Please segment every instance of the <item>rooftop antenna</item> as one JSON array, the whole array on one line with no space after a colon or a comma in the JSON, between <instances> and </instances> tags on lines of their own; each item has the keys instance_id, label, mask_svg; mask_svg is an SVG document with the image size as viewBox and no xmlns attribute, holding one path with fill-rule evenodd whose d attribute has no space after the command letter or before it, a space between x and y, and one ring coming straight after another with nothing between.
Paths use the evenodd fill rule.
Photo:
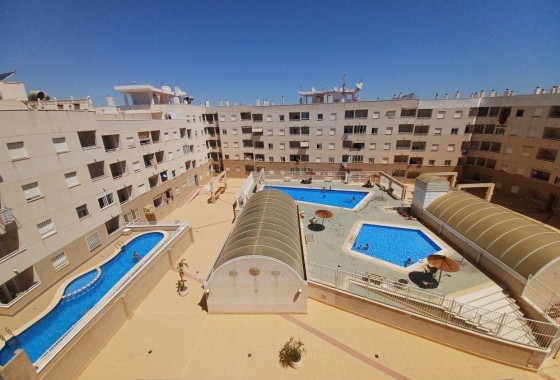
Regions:
<instances>
[{"instance_id":1,"label":"rooftop antenna","mask_svg":"<svg viewBox=\"0 0 560 380\"><path fill-rule=\"evenodd\" d=\"M343 73L342 80L342 92L346 91L345 90L346 82L346 73Z\"/></svg>"}]
</instances>

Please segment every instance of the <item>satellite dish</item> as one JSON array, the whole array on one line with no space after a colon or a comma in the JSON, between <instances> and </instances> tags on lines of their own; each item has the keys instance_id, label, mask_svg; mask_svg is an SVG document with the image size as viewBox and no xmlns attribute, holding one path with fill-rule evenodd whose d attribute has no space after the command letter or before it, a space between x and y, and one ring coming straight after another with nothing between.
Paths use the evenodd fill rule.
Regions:
<instances>
[{"instance_id":1,"label":"satellite dish","mask_svg":"<svg viewBox=\"0 0 560 380\"><path fill-rule=\"evenodd\" d=\"M356 85L356 86L360 91L363 87L363 83L362 82L358 82Z\"/></svg>"}]
</instances>

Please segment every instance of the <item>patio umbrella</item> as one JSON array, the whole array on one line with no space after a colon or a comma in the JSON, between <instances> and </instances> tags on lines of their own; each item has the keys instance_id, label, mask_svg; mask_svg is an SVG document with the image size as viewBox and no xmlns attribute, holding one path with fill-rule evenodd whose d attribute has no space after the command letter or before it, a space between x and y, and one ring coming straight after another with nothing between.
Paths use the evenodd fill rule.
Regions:
<instances>
[{"instance_id":1,"label":"patio umbrella","mask_svg":"<svg viewBox=\"0 0 560 380\"><path fill-rule=\"evenodd\" d=\"M333 214L331 211L327 210L317 210L315 213L316 216L323 219L322 224L323 226L324 224L324 219L326 218L330 218L334 215Z\"/></svg>"},{"instance_id":2,"label":"patio umbrella","mask_svg":"<svg viewBox=\"0 0 560 380\"><path fill-rule=\"evenodd\" d=\"M440 274L438 280L439 284L441 277L443 271L448 272L456 272L460 270L459 264L454 260L448 257L443 255L434 254L428 256L427 259L429 265L436 268L440 270Z\"/></svg>"}]
</instances>

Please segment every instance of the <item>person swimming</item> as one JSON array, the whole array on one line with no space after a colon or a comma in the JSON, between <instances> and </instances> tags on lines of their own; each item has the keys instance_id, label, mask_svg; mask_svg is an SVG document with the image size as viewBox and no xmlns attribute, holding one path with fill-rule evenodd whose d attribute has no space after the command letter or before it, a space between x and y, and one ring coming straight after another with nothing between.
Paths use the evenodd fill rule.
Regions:
<instances>
[{"instance_id":1,"label":"person swimming","mask_svg":"<svg viewBox=\"0 0 560 380\"><path fill-rule=\"evenodd\" d=\"M405 267L407 267L411 265L412 264L412 260L410 257L406 259L405 263Z\"/></svg>"},{"instance_id":2,"label":"person swimming","mask_svg":"<svg viewBox=\"0 0 560 380\"><path fill-rule=\"evenodd\" d=\"M140 256L136 253L138 252L134 252L132 256L132 261L134 262L138 262L140 260Z\"/></svg>"},{"instance_id":3,"label":"person swimming","mask_svg":"<svg viewBox=\"0 0 560 380\"><path fill-rule=\"evenodd\" d=\"M369 243L366 243L364 247L363 246L363 250L367 251L369 248Z\"/></svg>"}]
</instances>

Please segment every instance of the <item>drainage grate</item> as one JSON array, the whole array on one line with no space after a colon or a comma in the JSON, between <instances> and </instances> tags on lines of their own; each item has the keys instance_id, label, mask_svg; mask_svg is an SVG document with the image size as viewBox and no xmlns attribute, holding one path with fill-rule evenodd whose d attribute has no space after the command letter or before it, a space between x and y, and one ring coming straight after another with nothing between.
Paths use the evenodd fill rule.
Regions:
<instances>
[{"instance_id":1,"label":"drainage grate","mask_svg":"<svg viewBox=\"0 0 560 380\"><path fill-rule=\"evenodd\" d=\"M316 241L314 235L315 234L307 234L305 235L307 243L315 243Z\"/></svg>"}]
</instances>

